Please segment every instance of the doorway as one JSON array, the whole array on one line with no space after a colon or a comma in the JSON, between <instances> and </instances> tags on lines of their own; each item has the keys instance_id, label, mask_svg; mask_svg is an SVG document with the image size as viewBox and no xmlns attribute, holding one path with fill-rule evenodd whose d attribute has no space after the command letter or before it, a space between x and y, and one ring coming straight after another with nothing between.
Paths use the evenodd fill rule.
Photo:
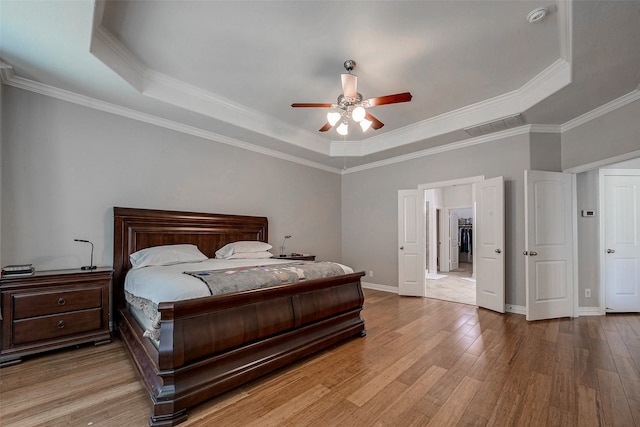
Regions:
<instances>
[{"instance_id":1,"label":"doorway","mask_svg":"<svg viewBox=\"0 0 640 427\"><path fill-rule=\"evenodd\" d=\"M432 249L439 243L435 241L427 242L427 235L432 239L438 234L433 230L426 230L427 218L436 218L436 209L444 208L444 198L438 198L442 191L442 187L471 185L472 203L476 227L474 241L473 267L477 269L476 282L476 305L491 310L504 313L505 278L504 259L504 220L505 204L503 176L486 179L482 176L478 176L443 182L419 185L417 189L398 189L398 294L402 296L426 296L426 273L437 273L437 251ZM448 266L448 250L440 250L440 266ZM441 223L447 222L441 229L448 233L447 214L443 214ZM440 247L451 244L442 237ZM428 221L429 228L436 226L436 221ZM453 207L460 204L452 203Z\"/></svg>"},{"instance_id":2,"label":"doorway","mask_svg":"<svg viewBox=\"0 0 640 427\"><path fill-rule=\"evenodd\" d=\"M427 251L426 292L425 297L467 304L476 305L476 285L474 277L473 252L473 225L474 209L473 184L453 183L453 184L425 190L425 199L427 203ZM429 256L429 246L436 246L435 256ZM433 205L433 209L428 208Z\"/></svg>"}]
</instances>

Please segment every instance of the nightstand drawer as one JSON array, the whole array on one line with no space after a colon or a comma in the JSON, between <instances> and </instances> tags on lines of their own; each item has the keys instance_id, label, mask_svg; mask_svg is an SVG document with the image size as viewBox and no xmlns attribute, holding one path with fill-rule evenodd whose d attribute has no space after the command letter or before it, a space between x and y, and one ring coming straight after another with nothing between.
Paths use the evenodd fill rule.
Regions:
<instances>
[{"instance_id":1,"label":"nightstand drawer","mask_svg":"<svg viewBox=\"0 0 640 427\"><path fill-rule=\"evenodd\" d=\"M94 287L95 288L66 290L67 291L54 290L25 294L14 294L13 299L14 319L20 319L57 313L61 313L85 309L100 307L102 306L102 288Z\"/></svg>"},{"instance_id":2,"label":"nightstand drawer","mask_svg":"<svg viewBox=\"0 0 640 427\"><path fill-rule=\"evenodd\" d=\"M102 321L102 308L94 308L96 309L84 310L20 320L13 321L13 344L18 345L42 340L46 340L84 332L93 331L103 328Z\"/></svg>"}]
</instances>

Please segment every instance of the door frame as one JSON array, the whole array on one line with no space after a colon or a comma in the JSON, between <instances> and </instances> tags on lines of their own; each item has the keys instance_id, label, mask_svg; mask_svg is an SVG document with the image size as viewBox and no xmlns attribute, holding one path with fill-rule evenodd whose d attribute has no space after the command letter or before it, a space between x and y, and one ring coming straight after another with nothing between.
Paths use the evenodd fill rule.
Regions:
<instances>
[{"instance_id":1,"label":"door frame","mask_svg":"<svg viewBox=\"0 0 640 427\"><path fill-rule=\"evenodd\" d=\"M458 185L471 185L475 183L485 181L485 175L481 175L479 176L473 176L450 180L421 184L416 187L420 190L440 189L440 188ZM449 235L448 231L444 234L442 233L446 223L448 227L449 215L448 211L443 205L441 212L440 222L438 231L442 240ZM441 270L445 260L448 269L449 263L448 251L446 258L444 255L442 245L438 244L438 247L440 251L439 264Z\"/></svg>"},{"instance_id":2,"label":"door frame","mask_svg":"<svg viewBox=\"0 0 640 427\"><path fill-rule=\"evenodd\" d=\"M605 205L605 176L610 175L621 175L636 176L640 175L640 170L636 169L612 169L600 168L598 172L598 192L599 226L599 258L598 256L599 270L599 310L601 315L606 315L606 273L605 269L606 261L606 247L604 215Z\"/></svg>"},{"instance_id":3,"label":"door frame","mask_svg":"<svg viewBox=\"0 0 640 427\"><path fill-rule=\"evenodd\" d=\"M448 237L450 242L451 237L450 233L451 227L450 221L451 217L451 211L464 210L472 210L472 217L475 224L475 211L474 213L475 208L473 204L471 205L462 205L448 206L444 208L446 218L449 225L447 229L446 237ZM449 271L451 271L450 267L451 265L451 258L449 253L448 263L449 267ZM472 265L475 261L475 249L472 253L473 259ZM472 276L475 277L475 270L472 270ZM451 247L449 243L449 251ZM460 246L460 241L458 246Z\"/></svg>"}]
</instances>

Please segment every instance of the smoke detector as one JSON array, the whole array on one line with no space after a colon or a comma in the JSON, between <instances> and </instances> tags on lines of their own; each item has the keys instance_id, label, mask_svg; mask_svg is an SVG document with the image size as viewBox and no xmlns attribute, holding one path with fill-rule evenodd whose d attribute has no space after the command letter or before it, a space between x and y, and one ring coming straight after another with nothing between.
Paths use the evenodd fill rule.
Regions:
<instances>
[{"instance_id":1,"label":"smoke detector","mask_svg":"<svg viewBox=\"0 0 640 427\"><path fill-rule=\"evenodd\" d=\"M540 7L533 10L527 15L527 19L529 23L536 23L540 22L544 20L548 12L548 9L544 7Z\"/></svg>"}]
</instances>

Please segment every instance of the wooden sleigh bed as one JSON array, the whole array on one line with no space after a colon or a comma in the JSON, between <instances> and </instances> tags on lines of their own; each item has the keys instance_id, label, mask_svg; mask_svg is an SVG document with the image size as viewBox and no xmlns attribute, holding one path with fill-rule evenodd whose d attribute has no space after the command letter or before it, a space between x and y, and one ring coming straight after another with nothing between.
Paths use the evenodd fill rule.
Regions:
<instances>
[{"instance_id":1,"label":"wooden sleigh bed","mask_svg":"<svg viewBox=\"0 0 640 427\"><path fill-rule=\"evenodd\" d=\"M247 240L268 241L268 218L260 217L122 208L115 207L114 212L114 268L113 291L117 327L134 363L142 378L151 398L153 407L149 423L154 426L175 425L187 419L187 409L244 383L353 336L366 334L363 321L360 315L364 300L360 280L364 273L356 273L216 296L212 296L174 302L162 302L157 306L161 316L159 341L156 345L143 335L143 331L127 308L124 289L125 275L131 267L129 255L139 250L155 246L189 243L194 244L208 257L213 258L216 250L230 242Z\"/></svg>"}]
</instances>

